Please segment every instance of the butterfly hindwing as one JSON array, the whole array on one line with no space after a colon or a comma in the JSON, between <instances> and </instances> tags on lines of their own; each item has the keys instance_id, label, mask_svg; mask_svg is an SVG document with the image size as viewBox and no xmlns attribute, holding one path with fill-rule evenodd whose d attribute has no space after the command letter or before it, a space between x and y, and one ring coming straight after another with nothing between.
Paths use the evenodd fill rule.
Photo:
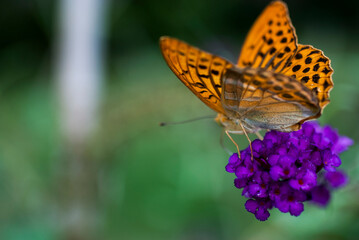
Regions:
<instances>
[{"instance_id":1,"label":"butterfly hindwing","mask_svg":"<svg viewBox=\"0 0 359 240\"><path fill-rule=\"evenodd\" d=\"M228 70L224 78L223 89L223 106L227 113L231 118L240 119L250 126L254 126L260 129L268 129L285 130L303 120L315 116L320 110L318 100L311 90L306 87L295 79L291 77L265 69L254 69L250 68L240 69L236 67Z\"/></svg>"},{"instance_id":2,"label":"butterfly hindwing","mask_svg":"<svg viewBox=\"0 0 359 240\"><path fill-rule=\"evenodd\" d=\"M161 37L160 42L161 51L167 63L171 69L180 80L198 97L207 105L214 110L220 113L224 113L221 102L222 82L222 77L226 70L234 65L222 58L203 51L175 38L165 37Z\"/></svg>"},{"instance_id":3,"label":"butterfly hindwing","mask_svg":"<svg viewBox=\"0 0 359 240\"><path fill-rule=\"evenodd\" d=\"M331 78L333 71L330 65L330 60L324 55L322 51L315 48L309 45L299 45L297 52L295 54L291 60L281 71L283 74L294 77L308 88L312 90L313 92L318 98L321 108L324 108L329 102L329 93L333 86L333 82Z\"/></svg>"}]
</instances>

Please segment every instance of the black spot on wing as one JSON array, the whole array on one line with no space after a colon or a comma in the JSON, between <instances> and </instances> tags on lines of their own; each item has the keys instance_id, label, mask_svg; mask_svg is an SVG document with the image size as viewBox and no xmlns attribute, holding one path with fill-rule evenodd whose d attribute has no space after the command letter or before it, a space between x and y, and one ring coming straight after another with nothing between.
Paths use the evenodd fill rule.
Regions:
<instances>
[{"instance_id":1,"label":"black spot on wing","mask_svg":"<svg viewBox=\"0 0 359 240\"><path fill-rule=\"evenodd\" d=\"M212 74L217 76L218 74L219 76L219 71L215 70L212 69L211 72Z\"/></svg>"},{"instance_id":2,"label":"black spot on wing","mask_svg":"<svg viewBox=\"0 0 359 240\"><path fill-rule=\"evenodd\" d=\"M307 83L309 79L309 77L308 76L304 76L301 80L302 83Z\"/></svg>"},{"instance_id":3,"label":"black spot on wing","mask_svg":"<svg viewBox=\"0 0 359 240\"><path fill-rule=\"evenodd\" d=\"M320 57L317 61L317 63L321 62L325 63L329 60L323 57L321 59Z\"/></svg>"},{"instance_id":4,"label":"black spot on wing","mask_svg":"<svg viewBox=\"0 0 359 240\"><path fill-rule=\"evenodd\" d=\"M306 68L301 72L305 73L309 72L310 68L308 67Z\"/></svg>"},{"instance_id":5,"label":"black spot on wing","mask_svg":"<svg viewBox=\"0 0 359 240\"><path fill-rule=\"evenodd\" d=\"M315 66L314 64L313 71L318 71L319 67L319 66L318 62Z\"/></svg>"},{"instance_id":6,"label":"black spot on wing","mask_svg":"<svg viewBox=\"0 0 359 240\"><path fill-rule=\"evenodd\" d=\"M302 58L303 57L301 53L297 53L295 56L295 60L296 58L297 60Z\"/></svg>"},{"instance_id":7,"label":"black spot on wing","mask_svg":"<svg viewBox=\"0 0 359 240\"><path fill-rule=\"evenodd\" d=\"M200 64L197 66L201 69L207 69L207 66Z\"/></svg>"},{"instance_id":8,"label":"black spot on wing","mask_svg":"<svg viewBox=\"0 0 359 240\"><path fill-rule=\"evenodd\" d=\"M307 55L309 56L313 54L316 54L321 52L318 50L314 50L312 51Z\"/></svg>"},{"instance_id":9,"label":"black spot on wing","mask_svg":"<svg viewBox=\"0 0 359 240\"><path fill-rule=\"evenodd\" d=\"M198 75L199 77L204 78L209 78L209 75L199 74Z\"/></svg>"},{"instance_id":10,"label":"black spot on wing","mask_svg":"<svg viewBox=\"0 0 359 240\"><path fill-rule=\"evenodd\" d=\"M292 69L293 72L297 72L301 67L300 65L295 65Z\"/></svg>"},{"instance_id":11,"label":"black spot on wing","mask_svg":"<svg viewBox=\"0 0 359 240\"><path fill-rule=\"evenodd\" d=\"M300 92L298 91L293 93L299 97L304 98L307 98Z\"/></svg>"},{"instance_id":12,"label":"black spot on wing","mask_svg":"<svg viewBox=\"0 0 359 240\"><path fill-rule=\"evenodd\" d=\"M292 84L288 83L284 84L285 87L289 89L295 89L295 88Z\"/></svg>"},{"instance_id":13,"label":"black spot on wing","mask_svg":"<svg viewBox=\"0 0 359 240\"><path fill-rule=\"evenodd\" d=\"M253 80L252 84L253 82L253 84L258 86L259 84L260 86L261 82L257 80Z\"/></svg>"},{"instance_id":14,"label":"black spot on wing","mask_svg":"<svg viewBox=\"0 0 359 240\"><path fill-rule=\"evenodd\" d=\"M327 68L326 68L321 71L325 74L327 74L331 71Z\"/></svg>"},{"instance_id":15,"label":"black spot on wing","mask_svg":"<svg viewBox=\"0 0 359 240\"><path fill-rule=\"evenodd\" d=\"M202 83L198 82L197 81L194 85L199 88L202 88L203 89L207 87Z\"/></svg>"},{"instance_id":16,"label":"black spot on wing","mask_svg":"<svg viewBox=\"0 0 359 240\"><path fill-rule=\"evenodd\" d=\"M313 75L312 79L314 83L318 83L318 82L320 78L319 74L314 74L316 75Z\"/></svg>"},{"instance_id":17,"label":"black spot on wing","mask_svg":"<svg viewBox=\"0 0 359 240\"><path fill-rule=\"evenodd\" d=\"M287 93L285 93L281 95L285 98L293 98L293 96Z\"/></svg>"},{"instance_id":18,"label":"black spot on wing","mask_svg":"<svg viewBox=\"0 0 359 240\"><path fill-rule=\"evenodd\" d=\"M272 47L269 53L272 54L276 51L276 48L274 47Z\"/></svg>"}]
</instances>

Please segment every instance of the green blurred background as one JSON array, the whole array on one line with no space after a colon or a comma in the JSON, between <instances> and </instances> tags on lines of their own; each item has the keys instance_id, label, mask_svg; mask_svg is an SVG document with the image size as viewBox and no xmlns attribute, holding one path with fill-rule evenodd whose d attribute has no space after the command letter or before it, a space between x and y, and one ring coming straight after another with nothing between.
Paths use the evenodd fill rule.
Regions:
<instances>
[{"instance_id":1,"label":"green blurred background","mask_svg":"<svg viewBox=\"0 0 359 240\"><path fill-rule=\"evenodd\" d=\"M342 155L343 166L350 176L349 186L334 193L330 205L323 210L307 203L301 216L296 218L272 209L268 222L258 222L243 206L245 200L233 185L234 175L224 171L228 156L219 143L221 129L213 120L206 120L177 126L159 127L158 123L164 121L178 121L215 114L196 98L172 73L162 58L158 45L158 38L163 35L177 37L203 49L235 61L247 32L256 18L269 2L264 0L246 1L181 0L177 1L149 0L107 1L103 42L105 51L104 72L98 116L99 120L93 133L88 139L81 155L85 160L80 167L80 183L68 176L71 159L61 134L58 101L54 76L59 7L59 1L39 0L2 0L0 7L0 239L237 239L356 239L359 234L358 148L356 144ZM312 45L322 50L331 60L335 72L333 76L335 86L331 94L331 102L326 108L319 122L331 125L357 142L359 138L359 1L303 1L287 1L292 21L300 43ZM84 208L85 216L77 218L69 206L74 201ZM243 149L248 143L244 136L236 138ZM84 219L91 219L90 224L82 228ZM225 145L234 150L230 142L226 140ZM79 186L80 192L72 189L74 185Z\"/></svg>"}]
</instances>

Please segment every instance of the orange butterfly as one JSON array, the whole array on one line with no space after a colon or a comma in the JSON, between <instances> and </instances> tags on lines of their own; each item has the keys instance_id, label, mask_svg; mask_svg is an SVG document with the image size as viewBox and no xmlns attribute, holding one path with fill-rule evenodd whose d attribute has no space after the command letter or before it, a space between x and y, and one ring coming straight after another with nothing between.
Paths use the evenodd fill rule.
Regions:
<instances>
[{"instance_id":1,"label":"orange butterfly","mask_svg":"<svg viewBox=\"0 0 359 240\"><path fill-rule=\"evenodd\" d=\"M177 39L168 37L161 37L160 42L161 51L168 65L180 80L198 97L208 106L218 113L216 119L224 128L227 134L231 138L229 133L245 133L256 133L261 129L284 131L298 130L305 121L320 117L323 109L329 102L329 93L333 86L331 76L333 71L330 65L330 60L319 50L309 45L302 45L297 43L297 37L288 14L286 4L280 1L270 3L255 22L244 43L237 65L222 58L203 51Z\"/></svg>"}]
</instances>

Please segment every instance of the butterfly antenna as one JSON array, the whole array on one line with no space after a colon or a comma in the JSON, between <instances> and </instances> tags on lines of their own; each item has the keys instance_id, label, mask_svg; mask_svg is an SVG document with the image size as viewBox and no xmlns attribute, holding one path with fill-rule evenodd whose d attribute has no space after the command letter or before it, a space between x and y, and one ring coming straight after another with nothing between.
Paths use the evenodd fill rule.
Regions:
<instances>
[{"instance_id":1,"label":"butterfly antenna","mask_svg":"<svg viewBox=\"0 0 359 240\"><path fill-rule=\"evenodd\" d=\"M212 119L216 117L214 116L202 116L204 117L199 117L187 120L176 122L161 122L159 125L161 126L174 125L187 123L192 122L199 120L208 119Z\"/></svg>"}]
</instances>

